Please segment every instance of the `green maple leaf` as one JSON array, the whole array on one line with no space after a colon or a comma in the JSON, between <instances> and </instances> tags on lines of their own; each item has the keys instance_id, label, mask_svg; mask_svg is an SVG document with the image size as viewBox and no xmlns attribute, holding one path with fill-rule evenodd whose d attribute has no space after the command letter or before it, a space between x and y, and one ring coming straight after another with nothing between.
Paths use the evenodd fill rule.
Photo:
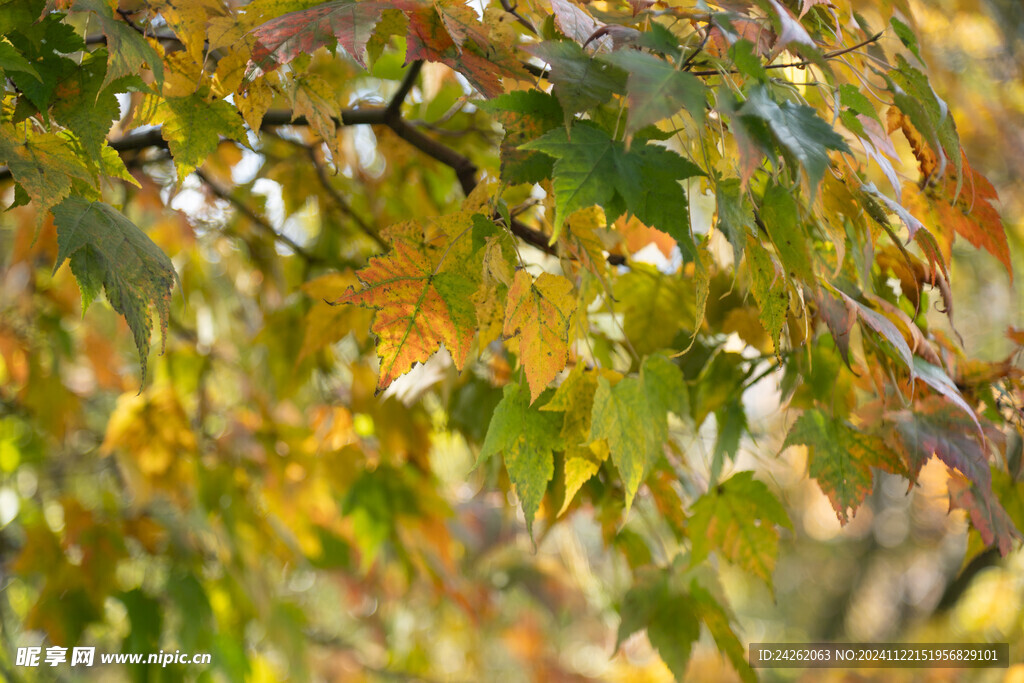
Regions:
<instances>
[{"instance_id":1,"label":"green maple leaf","mask_svg":"<svg viewBox=\"0 0 1024 683\"><path fill-rule=\"evenodd\" d=\"M625 201L626 210L645 224L663 231L675 239L687 261L698 261L697 249L692 237L686 192L678 181L705 174L696 165L674 152L663 147L651 144L634 144L628 152L619 144L616 149L616 188Z\"/></svg>"},{"instance_id":2,"label":"green maple leaf","mask_svg":"<svg viewBox=\"0 0 1024 683\"><path fill-rule=\"evenodd\" d=\"M612 460L618 470L625 488L626 511L628 511L650 461L655 453L654 435L650 433L649 427L652 417L640 380L636 378L623 378L612 388L607 379L600 377L594 399L590 436L591 440L606 439Z\"/></svg>"},{"instance_id":3,"label":"green maple leaf","mask_svg":"<svg viewBox=\"0 0 1024 683\"><path fill-rule=\"evenodd\" d=\"M553 451L562 448L560 433L562 420L559 415L532 408L529 392L517 383L510 383L504 387L502 400L494 410L477 465L498 452L503 452L505 465L521 503L531 538L533 521L554 470Z\"/></svg>"},{"instance_id":4,"label":"green maple leaf","mask_svg":"<svg viewBox=\"0 0 1024 683\"><path fill-rule=\"evenodd\" d=\"M562 124L565 116L555 96L536 90L509 92L493 99L480 102L479 106L486 111L493 113L505 130L505 136L501 144L501 178L511 184L540 182L552 176L553 161L550 156L540 152L518 149L521 144L538 137Z\"/></svg>"},{"instance_id":5,"label":"green maple leaf","mask_svg":"<svg viewBox=\"0 0 1024 683\"><path fill-rule=\"evenodd\" d=\"M201 165L216 149L222 136L243 142L247 139L243 122L236 108L223 100L211 101L199 92L185 97L169 97L162 100L156 115L163 123L160 133L167 142L175 163L179 183L183 181L190 173Z\"/></svg>"},{"instance_id":6,"label":"green maple leaf","mask_svg":"<svg viewBox=\"0 0 1024 683\"><path fill-rule=\"evenodd\" d=\"M120 108L115 95L129 85L145 87L137 76L126 77L104 86L107 69L107 54L105 48L93 52L84 58L80 67L58 83L54 91L55 99L52 109L54 119L75 133L85 150L87 159L96 162L101 159L106 137L113 123L120 115Z\"/></svg>"},{"instance_id":7,"label":"green maple leaf","mask_svg":"<svg viewBox=\"0 0 1024 683\"><path fill-rule=\"evenodd\" d=\"M660 452L668 433L667 412L688 413L688 400L680 369L664 356L655 355L644 360L639 377L626 377L612 387L606 378L600 376L593 403L590 436L591 441L605 438L613 462L618 470L625 486L625 504L628 511L638 488L648 470Z\"/></svg>"},{"instance_id":8,"label":"green maple leaf","mask_svg":"<svg viewBox=\"0 0 1024 683\"><path fill-rule=\"evenodd\" d=\"M693 643L700 637L700 607L688 593L672 585L666 572L658 570L646 570L638 575L633 587L626 593L619 609L621 619L617 634L616 651L630 635L646 627L649 640L678 681L684 679Z\"/></svg>"},{"instance_id":9,"label":"green maple leaf","mask_svg":"<svg viewBox=\"0 0 1024 683\"><path fill-rule=\"evenodd\" d=\"M772 339L776 354L781 352L781 333L786 321L790 298L788 279L774 261L769 253L755 237L748 235L746 239L747 244L746 255L747 268L751 278L751 291L758 305L760 321Z\"/></svg>"},{"instance_id":10,"label":"green maple leaf","mask_svg":"<svg viewBox=\"0 0 1024 683\"><path fill-rule=\"evenodd\" d=\"M160 56L144 37L126 23L115 17L111 5L103 0L75 0L73 10L89 12L101 31L106 36L109 53L107 70L101 87L105 87L116 79L126 76L138 76L143 64L147 64L154 75L158 84L163 84L163 62Z\"/></svg>"},{"instance_id":11,"label":"green maple leaf","mask_svg":"<svg viewBox=\"0 0 1024 683\"><path fill-rule=\"evenodd\" d=\"M770 586L777 556L779 535L775 525L790 528L791 523L785 509L764 483L753 478L753 472L746 471L738 473L711 489L694 503L688 526L692 547L691 563L696 564L705 559L711 550L716 550L725 558L760 578Z\"/></svg>"},{"instance_id":12,"label":"green maple leaf","mask_svg":"<svg viewBox=\"0 0 1024 683\"><path fill-rule=\"evenodd\" d=\"M762 85L751 89L747 100L737 112L741 117L763 122L771 132L778 144L802 165L807 175L813 196L829 164L828 149L850 152L843 138L818 116L813 108L788 102L778 103L772 99L767 88Z\"/></svg>"},{"instance_id":13,"label":"green maple leaf","mask_svg":"<svg viewBox=\"0 0 1024 683\"><path fill-rule=\"evenodd\" d=\"M577 124L572 127L571 132L561 128L550 131L541 137L520 147L525 150L537 150L555 158L552 182L555 194L555 230L553 239L557 238L565 221L574 211L596 205L604 205L613 199L618 181L618 168L616 164L617 144L603 131L592 125Z\"/></svg>"},{"instance_id":14,"label":"green maple leaf","mask_svg":"<svg viewBox=\"0 0 1024 683\"><path fill-rule=\"evenodd\" d=\"M124 316L132 332L139 353L143 380L145 379L152 326L150 308L155 308L160 324L163 339L166 335L171 291L177 275L169 258L148 236L114 208L101 202L90 202L75 196L69 197L53 208L54 222L57 228L58 252L54 271L70 258L72 271L78 282L83 296L83 312L103 289L112 307Z\"/></svg>"},{"instance_id":15,"label":"green maple leaf","mask_svg":"<svg viewBox=\"0 0 1024 683\"><path fill-rule=\"evenodd\" d=\"M66 136L49 133L36 133L33 129L22 126L15 127L8 123L0 123L0 158L4 159L13 177L31 200L38 205L37 220L41 222L48 210L69 195L74 180L81 181L86 184L92 184L93 176Z\"/></svg>"},{"instance_id":16,"label":"green maple leaf","mask_svg":"<svg viewBox=\"0 0 1024 683\"><path fill-rule=\"evenodd\" d=\"M734 263L739 264L742 256L747 236L756 236L754 228L755 223L752 208L749 201L741 187L741 181L737 178L730 178L718 182L716 188L717 220L717 226L728 239L733 248Z\"/></svg>"},{"instance_id":17,"label":"green maple leaf","mask_svg":"<svg viewBox=\"0 0 1024 683\"><path fill-rule=\"evenodd\" d=\"M574 211L598 204L615 213L612 208L624 203L626 210L648 225L669 233L692 258L696 251L690 232L686 195L678 181L704 173L696 165L668 149L648 143L634 146L628 151L601 129L587 122L573 125L570 131L563 129L551 130L543 136L524 145L520 149L540 151L556 159L553 169L553 186L555 193L555 222L554 240L560 234L565 221Z\"/></svg>"},{"instance_id":18,"label":"green maple leaf","mask_svg":"<svg viewBox=\"0 0 1024 683\"><path fill-rule=\"evenodd\" d=\"M638 353L643 354L670 348L687 320L692 319L695 306L693 294L685 281L680 278L666 275L646 264L636 264L631 271L620 276L615 282L613 293L616 301L615 310L623 316L622 323L623 331Z\"/></svg>"},{"instance_id":19,"label":"green maple leaf","mask_svg":"<svg viewBox=\"0 0 1024 683\"><path fill-rule=\"evenodd\" d=\"M623 92L625 84L625 75L616 68L589 55L574 41L547 41L522 48L530 54L541 59L551 65L547 78L553 83L553 91L564 109L566 125L573 114L594 108L610 100L613 94Z\"/></svg>"},{"instance_id":20,"label":"green maple leaf","mask_svg":"<svg viewBox=\"0 0 1024 683\"><path fill-rule=\"evenodd\" d=\"M672 64L647 53L631 50L620 50L606 56L605 60L628 72L627 89L630 107L628 117L627 132L632 133L652 123L675 116L684 107L698 124L702 124L705 118L706 88L696 77L686 72L677 70Z\"/></svg>"},{"instance_id":21,"label":"green maple leaf","mask_svg":"<svg viewBox=\"0 0 1024 683\"><path fill-rule=\"evenodd\" d=\"M790 278L799 278L810 286L816 286L816 280L808 246L808 237L799 217L798 207L791 191L779 185L773 184L765 191L761 206L761 217L769 233L778 253L783 266Z\"/></svg>"},{"instance_id":22,"label":"green maple leaf","mask_svg":"<svg viewBox=\"0 0 1024 683\"><path fill-rule=\"evenodd\" d=\"M872 466L891 473L907 474L906 467L899 457L889 449L881 438L861 432L844 421L830 417L818 410L806 410L792 426L783 446L806 445L810 450L810 475L818 481L819 485L829 498L841 523L846 524L871 490L873 482Z\"/></svg>"}]
</instances>

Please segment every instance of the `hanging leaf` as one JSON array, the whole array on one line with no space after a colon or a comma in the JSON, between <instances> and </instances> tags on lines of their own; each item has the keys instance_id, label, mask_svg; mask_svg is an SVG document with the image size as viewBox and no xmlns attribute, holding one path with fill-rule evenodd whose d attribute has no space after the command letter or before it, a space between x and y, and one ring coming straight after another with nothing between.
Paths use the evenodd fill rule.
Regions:
<instances>
[{"instance_id":1,"label":"hanging leaf","mask_svg":"<svg viewBox=\"0 0 1024 683\"><path fill-rule=\"evenodd\" d=\"M397 240L388 255L373 258L368 266L356 273L364 287L361 291L352 290L336 300L335 304L352 304L378 309L371 330L378 336L377 353L381 363L377 392L383 391L398 377L410 370L415 363L426 361L443 343L451 355L456 367L461 370L467 360L476 322L471 298L478 285L465 275L453 270L438 271L438 265L431 256L406 240Z\"/></svg>"},{"instance_id":2,"label":"hanging leaf","mask_svg":"<svg viewBox=\"0 0 1024 683\"><path fill-rule=\"evenodd\" d=\"M765 484L753 478L753 472L745 471L736 474L712 488L694 503L688 523L688 532L692 545L691 563L698 564L714 549L725 558L753 574L771 586L778 550L779 533L775 525L792 529L788 514Z\"/></svg>"},{"instance_id":3,"label":"hanging leaf","mask_svg":"<svg viewBox=\"0 0 1024 683\"><path fill-rule=\"evenodd\" d=\"M967 511L972 524L979 532L985 545L997 545L1001 556L1006 557L1012 549L1014 542L1023 539L1020 531L1016 528L1003 507L995 498L990 488L986 489L957 473L952 472L947 482L950 501L950 509L963 509Z\"/></svg>"},{"instance_id":4,"label":"hanging leaf","mask_svg":"<svg viewBox=\"0 0 1024 683\"><path fill-rule=\"evenodd\" d=\"M241 142L247 140L241 117L235 107L222 100L211 102L198 93L187 97L169 97L162 100L156 114L163 123L161 134L167 142L175 163L179 183L209 158L216 149L222 136Z\"/></svg>"},{"instance_id":5,"label":"hanging leaf","mask_svg":"<svg viewBox=\"0 0 1024 683\"><path fill-rule=\"evenodd\" d=\"M171 290L177 276L170 260L142 231L115 209L101 202L90 202L78 197L69 197L53 208L54 222L57 227L58 253L54 271L70 258L72 271L82 291L83 313L103 288L110 305L124 316L132 332L140 357L143 381L145 380L152 327L151 308L157 312L163 340L168 325Z\"/></svg>"},{"instance_id":6,"label":"hanging leaf","mask_svg":"<svg viewBox=\"0 0 1024 683\"><path fill-rule=\"evenodd\" d=\"M676 115L683 107L698 124L702 124L705 118L706 88L697 78L686 72L677 70L672 64L647 53L630 50L623 50L612 53L605 59L629 74L627 86L630 107L627 128L628 133L636 132L645 126Z\"/></svg>"},{"instance_id":7,"label":"hanging leaf","mask_svg":"<svg viewBox=\"0 0 1024 683\"><path fill-rule=\"evenodd\" d=\"M625 85L625 75L610 65L588 55L578 44L567 41L547 41L524 47L525 51L551 65L547 77L553 85L553 92L564 110L567 126L572 115L604 103L611 99L613 94L623 92Z\"/></svg>"},{"instance_id":8,"label":"hanging leaf","mask_svg":"<svg viewBox=\"0 0 1024 683\"><path fill-rule=\"evenodd\" d=\"M634 585L626 594L619 609L621 618L616 641L616 651L630 635L641 629L646 629L649 640L677 680L684 680L693 643L700 637L699 607L687 593L671 585L663 571L647 571L638 576Z\"/></svg>"},{"instance_id":9,"label":"hanging leaf","mask_svg":"<svg viewBox=\"0 0 1024 683\"><path fill-rule=\"evenodd\" d=\"M507 470L521 503L529 532L532 538L533 521L553 472L553 451L563 447L560 437L561 420L557 414L543 412L531 407L532 400L518 383L510 383L504 387L503 398L494 411L478 461L478 465L498 452L502 452Z\"/></svg>"},{"instance_id":10,"label":"hanging leaf","mask_svg":"<svg viewBox=\"0 0 1024 683\"><path fill-rule=\"evenodd\" d=\"M810 187L811 195L815 194L818 186L829 164L828 149L850 153L849 148L843 138L818 116L813 108L788 102L778 103L772 98L767 87L758 85L750 90L747 100L737 112L742 117L763 122L783 149L794 157L806 174Z\"/></svg>"},{"instance_id":11,"label":"hanging leaf","mask_svg":"<svg viewBox=\"0 0 1024 683\"><path fill-rule=\"evenodd\" d=\"M991 478L988 461L976 418L972 415L970 420L946 401L938 397L929 397L920 402L919 408L913 412L899 411L886 416L895 426L893 445L902 453L914 478L927 461L934 455L950 467L958 470L983 489L990 488Z\"/></svg>"},{"instance_id":12,"label":"hanging leaf","mask_svg":"<svg viewBox=\"0 0 1024 683\"><path fill-rule=\"evenodd\" d=\"M810 475L817 480L824 493L828 496L840 522L844 525L848 523L872 488L873 480L871 468L876 467L893 474L907 474L906 466L885 444L881 438L860 431L843 421L832 418L817 410L806 410L790 429L783 447L806 444L810 450Z\"/></svg>"},{"instance_id":13,"label":"hanging leaf","mask_svg":"<svg viewBox=\"0 0 1024 683\"><path fill-rule=\"evenodd\" d=\"M247 80L274 70L290 62L300 55L309 54L321 47L337 42L356 62L365 67L366 45L381 17L382 11L393 4L369 0L358 2L341 0L325 3L316 7L286 14L264 24L251 33L255 43L247 73Z\"/></svg>"},{"instance_id":14,"label":"hanging leaf","mask_svg":"<svg viewBox=\"0 0 1024 683\"><path fill-rule=\"evenodd\" d=\"M563 277L543 273L535 280L526 270L517 270L509 292L503 333L507 338L514 337L518 339L521 359L530 389L532 403L565 366L568 356L570 319L576 307L572 284Z\"/></svg>"}]
</instances>

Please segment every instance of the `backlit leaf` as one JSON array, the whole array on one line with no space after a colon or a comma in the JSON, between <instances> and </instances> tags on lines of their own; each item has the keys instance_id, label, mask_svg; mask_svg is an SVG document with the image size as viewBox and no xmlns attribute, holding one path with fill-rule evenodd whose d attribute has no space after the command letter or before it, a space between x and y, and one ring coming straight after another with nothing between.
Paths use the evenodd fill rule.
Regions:
<instances>
[{"instance_id":1,"label":"backlit leaf","mask_svg":"<svg viewBox=\"0 0 1024 683\"><path fill-rule=\"evenodd\" d=\"M577 43L566 41L548 41L524 47L525 51L551 65L547 77L553 85L553 91L565 111L566 122L574 114L607 102L614 93L622 92L625 86L625 75L606 63L589 56Z\"/></svg>"},{"instance_id":2,"label":"backlit leaf","mask_svg":"<svg viewBox=\"0 0 1024 683\"><path fill-rule=\"evenodd\" d=\"M990 488L991 478L988 461L976 420L972 414L970 419L943 399L932 396L919 402L919 407L914 411L900 411L886 416L895 426L893 445L903 453L909 469L914 477L933 455L937 457L950 467L958 470L983 489Z\"/></svg>"},{"instance_id":3,"label":"backlit leaf","mask_svg":"<svg viewBox=\"0 0 1024 683\"><path fill-rule=\"evenodd\" d=\"M364 288L360 291L351 290L334 303L341 304L354 304L378 310L371 330L378 336L377 352L380 362L380 375L376 391L385 390L396 378L410 370L415 363L426 361L443 343L451 355L457 368L461 370L467 360L475 328L475 319L471 299L477 284L464 275L451 271L439 273L435 262L422 250L406 240L397 240L391 252L371 259L369 265L357 273Z\"/></svg>"},{"instance_id":4,"label":"backlit leaf","mask_svg":"<svg viewBox=\"0 0 1024 683\"><path fill-rule=\"evenodd\" d=\"M703 123L705 114L706 88L697 78L686 72L677 70L672 64L647 53L631 50L620 50L605 58L628 73L627 89L630 103L627 131L634 132L648 125L673 116L681 109L685 108L698 124Z\"/></svg>"},{"instance_id":5,"label":"backlit leaf","mask_svg":"<svg viewBox=\"0 0 1024 683\"><path fill-rule=\"evenodd\" d=\"M745 471L736 474L711 489L694 503L688 523L688 531L692 544L691 563L700 563L713 549L725 558L760 578L770 586L777 556L779 535L776 525L791 528L789 517L781 504L764 483L753 478L753 472Z\"/></svg>"},{"instance_id":6,"label":"backlit leaf","mask_svg":"<svg viewBox=\"0 0 1024 683\"><path fill-rule=\"evenodd\" d=\"M242 120L235 107L222 100L211 101L198 93L185 97L169 97L162 100L159 106L157 115L163 123L161 134L167 142L174 159L179 183L211 156L216 149L222 136L239 141L246 141L246 136Z\"/></svg>"},{"instance_id":7,"label":"backlit leaf","mask_svg":"<svg viewBox=\"0 0 1024 683\"><path fill-rule=\"evenodd\" d=\"M891 473L906 474L906 466L885 444L881 438L862 432L844 421L830 417L818 410L807 410L795 421L788 434L783 446L806 445L810 450L810 475L817 480L824 493L828 496L840 522L846 525L872 489L873 479L871 468L876 467Z\"/></svg>"},{"instance_id":8,"label":"backlit leaf","mask_svg":"<svg viewBox=\"0 0 1024 683\"><path fill-rule=\"evenodd\" d=\"M482 462L497 452L502 452L507 471L519 497L531 536L533 521L547 486L553 475L553 450L562 448L560 437L561 420L558 414L540 411L531 406L532 400L525 389L516 383L509 383L504 388L503 398L494 411L478 461Z\"/></svg>"},{"instance_id":9,"label":"backlit leaf","mask_svg":"<svg viewBox=\"0 0 1024 683\"><path fill-rule=\"evenodd\" d=\"M950 509L959 508L967 511L972 524L979 532L985 544L997 546L1002 556L1006 557L1010 552L1015 540L1020 541L1022 536L990 489L979 486L958 473L952 472L947 482L950 500Z\"/></svg>"},{"instance_id":10,"label":"backlit leaf","mask_svg":"<svg viewBox=\"0 0 1024 683\"><path fill-rule=\"evenodd\" d=\"M106 36L108 52L108 64L105 76L101 87L105 87L116 79L126 76L137 76L142 69L142 65L146 64L153 73L158 84L163 82L163 61L160 56L144 37L125 22L115 17L111 5L103 0L75 0L73 7L76 11L88 11L101 32Z\"/></svg>"},{"instance_id":11,"label":"backlit leaf","mask_svg":"<svg viewBox=\"0 0 1024 683\"><path fill-rule=\"evenodd\" d=\"M750 90L749 97L737 113L741 116L755 119L766 124L780 146L797 160L807 175L812 196L815 192L829 164L828 150L850 151L843 138L818 116L813 108L786 101L780 104L773 100L766 87L758 86Z\"/></svg>"},{"instance_id":12,"label":"backlit leaf","mask_svg":"<svg viewBox=\"0 0 1024 683\"><path fill-rule=\"evenodd\" d=\"M152 326L151 307L158 314L162 335L166 336L172 287L177 276L169 258L142 231L115 209L101 202L90 202L77 197L69 197L53 208L59 248L55 269L70 257L72 271L81 286L84 310L102 287L112 307L124 316L132 332L139 352L143 379L145 379Z\"/></svg>"},{"instance_id":13,"label":"backlit leaf","mask_svg":"<svg viewBox=\"0 0 1024 683\"><path fill-rule=\"evenodd\" d=\"M535 280L526 270L517 270L509 292L503 334L507 337L518 337L521 360L530 389L531 401L535 400L546 387L565 366L568 357L570 320L576 306L572 283L563 277L543 273Z\"/></svg>"},{"instance_id":14,"label":"backlit leaf","mask_svg":"<svg viewBox=\"0 0 1024 683\"><path fill-rule=\"evenodd\" d=\"M392 3L369 1L356 2L339 0L308 9L289 13L267 22L254 31L255 45L252 55L250 77L275 70L303 54L310 54L320 47L331 44L335 41L360 65L365 66L366 44L381 17L381 12Z\"/></svg>"}]
</instances>

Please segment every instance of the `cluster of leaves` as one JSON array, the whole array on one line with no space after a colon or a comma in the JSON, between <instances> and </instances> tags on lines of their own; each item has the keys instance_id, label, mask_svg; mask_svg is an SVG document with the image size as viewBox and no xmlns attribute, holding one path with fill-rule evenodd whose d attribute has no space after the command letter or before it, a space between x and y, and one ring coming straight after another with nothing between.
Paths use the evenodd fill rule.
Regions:
<instances>
[{"instance_id":1,"label":"cluster of leaves","mask_svg":"<svg viewBox=\"0 0 1024 683\"><path fill-rule=\"evenodd\" d=\"M490 486L514 489L531 538L541 538L579 510L594 510L608 547L622 553L634 578L620 602L619 644L642 628L675 676L682 677L703 625L744 680L755 677L708 559L712 552L770 585L787 513L768 486L732 466L748 428L745 390L772 374L781 378L782 400L798 412L783 445L807 447L810 472L845 525L872 491L875 468L914 481L933 455L951 468L950 506L967 510L981 543L1007 553L1019 533L1002 503L1019 497L1022 379L1014 364L973 361L924 315L938 301L953 326L950 263L957 235L991 254L1011 275L1009 247L991 183L968 163L947 105L930 86L907 11L876 17L809 0L798 15L777 0L719 3L701 11L665 2L535 3L535 12L493 2L480 13L460 0L200 2L15 1L0 5L0 67L5 77L0 156L13 187L12 210L31 211L15 260L43 253L71 267L85 309L102 291L127 324L142 361L143 389L110 367L110 339L64 340L87 348L91 380L121 399L82 406L94 390L58 389L66 371L15 323L0 318L0 352L15 460L0 459L5 472L48 463L35 432L44 411L57 441L98 419L103 439L68 453L117 454L117 467L97 478L104 492L85 504L57 488L32 494L22 515L18 573L45 577L30 593L29 626L66 645L100 622L108 594L127 611L126 651L158 650L167 629L159 589L173 595L189 624L172 637L186 649L209 650L232 677L272 665L245 659L246 624L262 618L299 634L313 621L287 599L260 606L279 574L260 570L265 561L336 572L367 593L392 597L423 572L436 593L480 620L485 589L465 578L454 548L470 566L488 551L486 542L460 542L450 527L473 524L438 493L431 435L458 433ZM167 199L160 186L203 189L217 211L157 234L139 229ZM70 309L57 270L50 284L32 282L24 324L68 337L60 321ZM672 433L700 429L713 415L718 435L706 475L688 464ZM215 335L194 311L194 325L172 320L172 288L179 273L193 307L231 320ZM145 382L153 314L178 337L153 384ZM660 553L626 524L637 501L653 506L668 542ZM134 548L167 568L128 589L112 580ZM258 183L278 186L288 223L275 224ZM237 234L213 236L227 206L244 219ZM246 248L198 250L195 233ZM639 257L651 244L663 255L654 267ZM911 153L917 166L902 167L897 145ZM406 409L401 392L428 397ZM71 594L81 609L61 609Z\"/></svg>"}]
</instances>

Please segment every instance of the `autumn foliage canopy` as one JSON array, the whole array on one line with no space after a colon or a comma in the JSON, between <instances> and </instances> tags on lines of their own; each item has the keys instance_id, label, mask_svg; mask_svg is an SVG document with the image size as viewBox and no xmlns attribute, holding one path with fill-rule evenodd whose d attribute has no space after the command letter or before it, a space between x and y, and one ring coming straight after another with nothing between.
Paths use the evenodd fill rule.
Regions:
<instances>
[{"instance_id":1,"label":"autumn foliage canopy","mask_svg":"<svg viewBox=\"0 0 1024 683\"><path fill-rule=\"evenodd\" d=\"M858 9L848 2L539 2L235 0L17 0L0 3L0 66L5 78L0 147L8 211L0 248L0 470L19 498L15 521L5 518L3 562L17 578L10 610L49 642L68 646L93 638L129 650L181 647L213 652L214 667L230 679L340 671L305 650L346 647L345 628L321 602L398 601L410 591L486 630L506 609L489 577L504 547L532 556L563 527L591 519L603 550L629 577L606 607L619 618L615 648L641 629L674 676L684 676L694 644L705 631L744 681L756 678L716 570L724 560L771 589L780 543L795 527L775 488L750 470L740 451L803 447L807 469L844 525L856 517L881 472L903 477L909 490L933 457L948 467L949 507L964 509L982 547L1008 553L1017 541L1022 399L1020 368L969 358L961 349L952 295L954 243L982 250L1012 280L1011 253L993 186L965 155L948 105L930 83L908 7ZM426 650L394 651L398 623L362 606L360 636L393 649L388 658L345 654L343 666L444 675ZM748 389L771 380L789 417L778 443L751 438ZM679 434L711 433L711 451L701 460L681 445ZM544 680L562 665L530 655ZM320 606L297 587L309 576Z\"/></svg>"}]
</instances>

